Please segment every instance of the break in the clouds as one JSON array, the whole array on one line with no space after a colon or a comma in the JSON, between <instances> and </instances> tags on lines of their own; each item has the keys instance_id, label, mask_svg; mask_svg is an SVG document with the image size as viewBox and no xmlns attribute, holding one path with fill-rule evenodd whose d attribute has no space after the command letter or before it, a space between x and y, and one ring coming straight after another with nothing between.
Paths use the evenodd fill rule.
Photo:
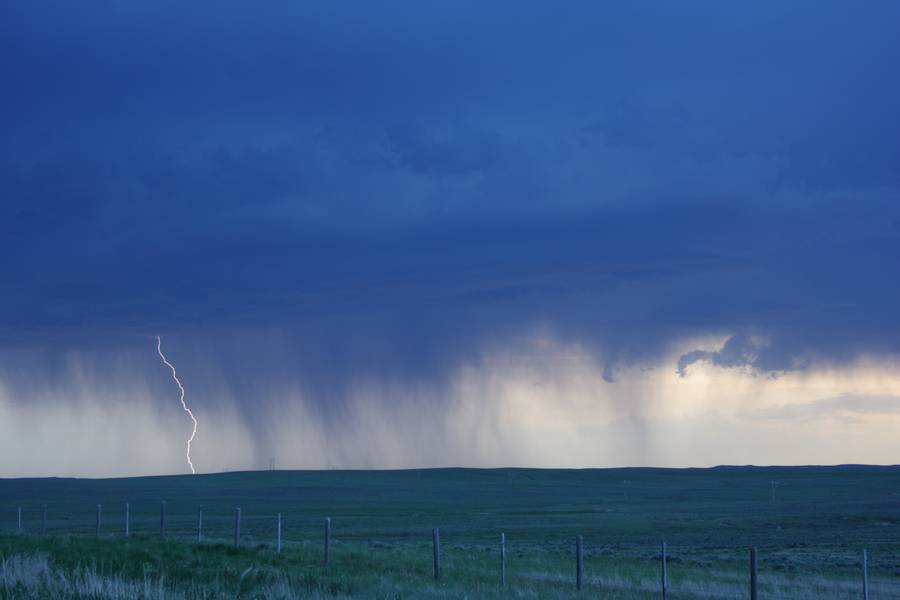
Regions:
<instances>
[{"instance_id":1,"label":"break in the clouds","mask_svg":"<svg viewBox=\"0 0 900 600\"><path fill-rule=\"evenodd\" d=\"M37 404L73 409L65 389L88 402L71 360L152 373L142 357L149 335L166 334L199 406L225 394L249 445L258 442L270 410L302 404L323 432L361 405L360 382L440 412L455 402L454 383L491 348L544 360L534 334L587 355L601 385L623 390L642 368L676 374L669 386L684 386L707 370L769 380L848 368L866 359L890 366L900 350L900 279L894 276L900 257L900 83L893 73L900 46L894 31L900 10L895 2L757 2L740 6L711 2L686 4L406 2L389 5L357 2L179 3L151 0L127 3L7 2L0 9L0 256L0 376L6 408ZM654 418L649 394L630 396L629 423ZM520 456L484 447L475 463L492 464ZM167 407L164 384L151 393L127 398ZM842 386L817 397L857 392Z\"/></svg>"},{"instance_id":2,"label":"break in the clouds","mask_svg":"<svg viewBox=\"0 0 900 600\"><path fill-rule=\"evenodd\" d=\"M809 403L793 404L774 406L757 410L752 415L756 417L784 421L795 420L806 421L820 419L836 419L848 422L858 422L861 415L893 415L900 414L900 396L885 395L844 394L839 396L817 400Z\"/></svg>"}]
</instances>

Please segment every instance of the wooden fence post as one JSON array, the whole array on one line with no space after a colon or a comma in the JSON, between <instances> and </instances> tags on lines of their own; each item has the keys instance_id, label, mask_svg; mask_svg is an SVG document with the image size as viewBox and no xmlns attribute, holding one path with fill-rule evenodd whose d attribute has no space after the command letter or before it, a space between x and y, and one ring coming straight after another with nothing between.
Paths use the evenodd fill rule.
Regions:
<instances>
[{"instance_id":1,"label":"wooden fence post","mask_svg":"<svg viewBox=\"0 0 900 600\"><path fill-rule=\"evenodd\" d=\"M47 525L47 504L44 504L42 508L41 534L42 535L46 535Z\"/></svg>"},{"instance_id":2,"label":"wooden fence post","mask_svg":"<svg viewBox=\"0 0 900 600\"><path fill-rule=\"evenodd\" d=\"M276 550L279 554L281 552L282 544L282 514L278 512L277 517L277 543Z\"/></svg>"},{"instance_id":3,"label":"wooden fence post","mask_svg":"<svg viewBox=\"0 0 900 600\"><path fill-rule=\"evenodd\" d=\"M125 503L125 537L130 537L130 503Z\"/></svg>"},{"instance_id":4,"label":"wooden fence post","mask_svg":"<svg viewBox=\"0 0 900 600\"><path fill-rule=\"evenodd\" d=\"M758 600L758 563L757 548L753 546L750 550L750 596L751 600Z\"/></svg>"},{"instance_id":5,"label":"wooden fence post","mask_svg":"<svg viewBox=\"0 0 900 600\"><path fill-rule=\"evenodd\" d=\"M18 506L17 515L17 529L18 533L22 533L23 529L22 518L22 505Z\"/></svg>"},{"instance_id":6,"label":"wooden fence post","mask_svg":"<svg viewBox=\"0 0 900 600\"><path fill-rule=\"evenodd\" d=\"M434 577L437 581L440 577L441 571L441 560L440 537L440 533L439 528L433 528L433 561Z\"/></svg>"},{"instance_id":7,"label":"wooden fence post","mask_svg":"<svg viewBox=\"0 0 900 600\"><path fill-rule=\"evenodd\" d=\"M662 569L661 573L662 595L663 600L667 600L668 584L667 561L667 547L665 542L662 542L661 549L661 559Z\"/></svg>"},{"instance_id":8,"label":"wooden fence post","mask_svg":"<svg viewBox=\"0 0 900 600\"><path fill-rule=\"evenodd\" d=\"M162 500L160 507L160 537L165 539L166 535L166 500Z\"/></svg>"},{"instance_id":9,"label":"wooden fence post","mask_svg":"<svg viewBox=\"0 0 900 600\"><path fill-rule=\"evenodd\" d=\"M331 518L326 516L325 521L325 528L324 551L324 557L323 564L326 566L330 563L330 550L331 528Z\"/></svg>"},{"instance_id":10,"label":"wooden fence post","mask_svg":"<svg viewBox=\"0 0 900 600\"><path fill-rule=\"evenodd\" d=\"M202 506L198 507L197 524L197 542L200 543L202 542L203 518L203 513Z\"/></svg>"},{"instance_id":11,"label":"wooden fence post","mask_svg":"<svg viewBox=\"0 0 900 600\"><path fill-rule=\"evenodd\" d=\"M100 539L101 531L101 523L102 505L97 503L96 510L96 537Z\"/></svg>"},{"instance_id":12,"label":"wooden fence post","mask_svg":"<svg viewBox=\"0 0 900 600\"><path fill-rule=\"evenodd\" d=\"M501 587L505 587L507 584L507 570L506 566L507 560L505 533L500 533L500 581Z\"/></svg>"},{"instance_id":13,"label":"wooden fence post","mask_svg":"<svg viewBox=\"0 0 900 600\"><path fill-rule=\"evenodd\" d=\"M576 589L580 591L583 589L583 578L584 572L583 559L584 555L583 550L583 536L579 535L576 538Z\"/></svg>"},{"instance_id":14,"label":"wooden fence post","mask_svg":"<svg viewBox=\"0 0 900 600\"><path fill-rule=\"evenodd\" d=\"M869 600L868 583L868 577L867 573L868 567L868 557L867 550L864 549L862 559L863 588L863 600Z\"/></svg>"},{"instance_id":15,"label":"wooden fence post","mask_svg":"<svg viewBox=\"0 0 900 600\"><path fill-rule=\"evenodd\" d=\"M234 535L234 546L238 548L240 540L241 518L241 509L236 507L235 512Z\"/></svg>"}]
</instances>

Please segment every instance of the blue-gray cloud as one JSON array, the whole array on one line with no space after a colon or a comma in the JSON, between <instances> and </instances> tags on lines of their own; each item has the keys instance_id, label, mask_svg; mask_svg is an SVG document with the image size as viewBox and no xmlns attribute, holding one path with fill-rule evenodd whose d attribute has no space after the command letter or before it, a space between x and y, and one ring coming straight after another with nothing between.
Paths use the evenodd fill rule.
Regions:
<instances>
[{"instance_id":1,"label":"blue-gray cloud","mask_svg":"<svg viewBox=\"0 0 900 600\"><path fill-rule=\"evenodd\" d=\"M755 373L764 373L772 376L801 367L792 356L783 352L783 348L772 348L768 343L756 342L749 335L739 334L730 337L725 341L721 349L713 351L693 350L682 354L677 361L677 372L682 377L687 376L687 370L690 365L699 362L704 361L723 368L746 368Z\"/></svg>"},{"instance_id":2,"label":"blue-gray cloud","mask_svg":"<svg viewBox=\"0 0 900 600\"><path fill-rule=\"evenodd\" d=\"M595 3L443 4L277 3L251 7L241 3L140 3L117 7L38 1L0 7L0 73L7 84L1 101L0 206L0 343L6 348L122 343L159 331L183 331L218 351L221 332L275 329L296 340L280 370L288 372L296 360L324 390L362 370L433 379L488 341L549 324L561 337L601 349L610 382L617 364L656 358L685 336L750 332L770 340L760 348L738 334L719 352L685 354L678 369L698 359L774 373L814 357L835 361L898 349L900 282L889 275L900 259L900 82L891 75L900 46L889 25L899 16L896 2L873 2L864 11L841 2L757 3L739 8L713 2L665 7Z\"/></svg>"}]
</instances>

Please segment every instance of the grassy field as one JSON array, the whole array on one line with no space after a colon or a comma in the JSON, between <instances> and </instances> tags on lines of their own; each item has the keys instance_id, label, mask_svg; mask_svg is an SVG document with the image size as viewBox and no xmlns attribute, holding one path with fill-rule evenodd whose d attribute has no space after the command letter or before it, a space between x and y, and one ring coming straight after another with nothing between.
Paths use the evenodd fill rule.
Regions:
<instances>
[{"instance_id":1,"label":"grassy field","mask_svg":"<svg viewBox=\"0 0 900 600\"><path fill-rule=\"evenodd\" d=\"M397 471L283 471L97 480L59 479L0 480L0 598L282 598L305 597L408 598L574 598L574 538L584 535L586 588L582 594L625 599L660 598L659 542L666 541L669 549L670 598L748 598L748 546L759 547L761 598L862 598L861 552L869 549L870 598L900 598L900 467L837 467L771 468L547 470L511 469L448 469ZM443 546L443 574L439 582L432 579L431 528L440 527ZM499 587L499 532L508 538L509 587ZM322 565L324 516L333 519L332 562ZM275 514L284 513L284 552L275 553ZM233 548L234 507L242 507L242 546ZM203 505L205 542L196 544L196 513ZM166 500L167 538L159 539L160 500ZM124 502L130 503L132 538L123 538ZM95 509L102 503L101 539L95 539ZM47 535L40 536L42 505L47 504ZM17 507L22 505L24 534L17 534ZM778 482L773 504L771 481Z\"/></svg>"}]
</instances>

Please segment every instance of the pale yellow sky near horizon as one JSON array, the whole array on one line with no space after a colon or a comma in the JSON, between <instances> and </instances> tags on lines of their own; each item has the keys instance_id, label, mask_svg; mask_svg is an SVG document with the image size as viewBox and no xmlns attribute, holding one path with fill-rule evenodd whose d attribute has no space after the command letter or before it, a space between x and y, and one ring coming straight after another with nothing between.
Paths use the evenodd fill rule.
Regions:
<instances>
[{"instance_id":1,"label":"pale yellow sky near horizon","mask_svg":"<svg viewBox=\"0 0 900 600\"><path fill-rule=\"evenodd\" d=\"M325 417L296 390L286 389L259 404L262 415L253 429L227 393L203 401L192 457L199 473L265 468L272 457L279 468L391 468L457 466L486 467L610 467L627 466L700 467L724 464L827 464L850 463L896 464L900 449L900 364L896 357L862 357L848 365L809 364L806 368L772 376L699 362L690 366L684 378L675 371L676 360L685 349L721 347L722 339L688 340L659 363L617 369L615 382L604 381L599 359L582 347L560 343L549 336L539 336L510 348L489 347L480 357L459 368L446 387L386 381L357 381L344 406ZM86 373L77 373L63 386L36 390L26 402L12 402L0 381L0 477L39 476L120 476L187 472L183 443L191 428L174 395L168 404L150 396L149 387L134 379L101 382Z\"/></svg>"}]
</instances>

